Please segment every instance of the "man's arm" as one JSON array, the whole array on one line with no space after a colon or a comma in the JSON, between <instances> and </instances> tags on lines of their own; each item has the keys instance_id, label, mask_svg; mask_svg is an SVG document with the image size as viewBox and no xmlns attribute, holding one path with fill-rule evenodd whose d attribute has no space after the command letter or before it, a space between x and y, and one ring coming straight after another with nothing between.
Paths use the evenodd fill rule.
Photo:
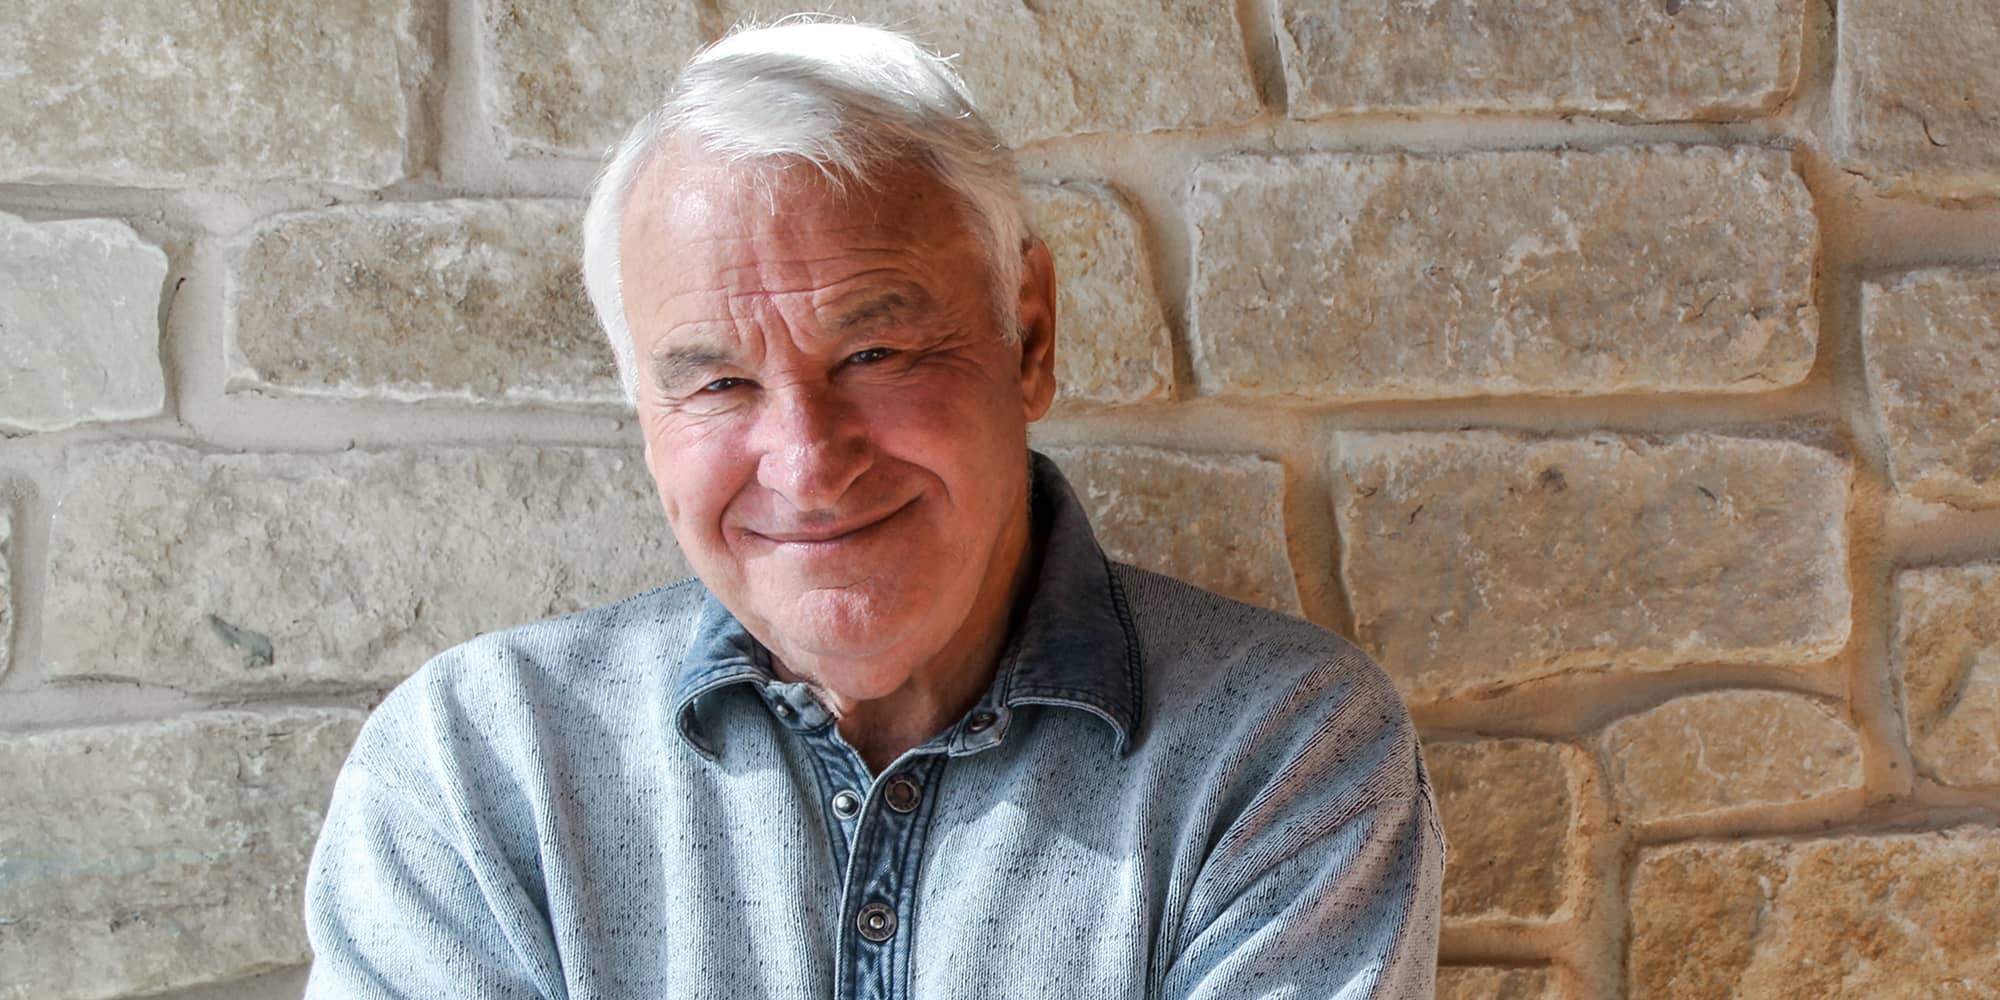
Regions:
<instances>
[{"instance_id":1,"label":"man's arm","mask_svg":"<svg viewBox=\"0 0 2000 1000\"><path fill-rule=\"evenodd\" d=\"M1376 690L1348 699L1285 754L1285 761L1220 837L1190 902L1178 952L1166 976L1164 995L1179 1000L1230 1000L1254 997L1429 999L1433 994L1445 846L1428 781L1406 713L1384 679Z\"/></svg>"},{"instance_id":2,"label":"man's arm","mask_svg":"<svg viewBox=\"0 0 2000 1000\"><path fill-rule=\"evenodd\" d=\"M307 999L462 997L492 1000L563 997L564 992L547 929L511 874L472 845L465 830L454 830L351 759L337 782L328 816L316 847L306 886L306 927L315 956L306 992Z\"/></svg>"}]
</instances>

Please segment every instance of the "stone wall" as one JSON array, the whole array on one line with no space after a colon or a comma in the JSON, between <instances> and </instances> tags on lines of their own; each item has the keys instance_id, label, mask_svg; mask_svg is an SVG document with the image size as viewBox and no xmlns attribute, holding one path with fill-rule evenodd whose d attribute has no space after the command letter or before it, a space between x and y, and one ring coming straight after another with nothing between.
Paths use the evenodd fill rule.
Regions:
<instances>
[{"instance_id":1,"label":"stone wall","mask_svg":"<svg viewBox=\"0 0 2000 1000\"><path fill-rule=\"evenodd\" d=\"M872 1L840 7L913 28L950 52L1022 151L1038 219L1064 275L1060 410L1036 435L1072 472L1116 553L1349 633L1380 657L1414 706L1452 840L1441 990L1446 997L1993 996L2000 979L2000 196L2000 12L1992 0L1287 0ZM222 4L18 3L0 40L0 834L0 998L296 996L301 868L334 770L365 709L431 652L483 629L594 603L681 574L573 270L579 202L603 149L692 49L761 1L299 0Z\"/></svg>"}]
</instances>

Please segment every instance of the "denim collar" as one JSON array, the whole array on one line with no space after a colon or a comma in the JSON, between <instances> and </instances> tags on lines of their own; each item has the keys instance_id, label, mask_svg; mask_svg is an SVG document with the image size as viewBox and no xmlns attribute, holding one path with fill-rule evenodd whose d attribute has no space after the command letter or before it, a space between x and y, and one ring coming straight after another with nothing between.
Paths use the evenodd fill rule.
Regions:
<instances>
[{"instance_id":1,"label":"denim collar","mask_svg":"<svg viewBox=\"0 0 2000 1000\"><path fill-rule=\"evenodd\" d=\"M1043 705L1082 710L1111 725L1119 752L1128 751L1140 719L1142 686L1139 645L1124 594L1070 486L1050 459L1030 452L1034 523L1040 559L1036 575L987 691L968 714L927 743L955 756L977 752L1003 742L1015 707ZM793 706L779 714L802 726L824 725L829 721L801 691L784 692L772 671L770 654L705 587L703 601L690 641L683 654L671 699L677 731L695 750L712 759L717 750L703 732L696 708L705 696L740 683L756 686L773 706Z\"/></svg>"}]
</instances>

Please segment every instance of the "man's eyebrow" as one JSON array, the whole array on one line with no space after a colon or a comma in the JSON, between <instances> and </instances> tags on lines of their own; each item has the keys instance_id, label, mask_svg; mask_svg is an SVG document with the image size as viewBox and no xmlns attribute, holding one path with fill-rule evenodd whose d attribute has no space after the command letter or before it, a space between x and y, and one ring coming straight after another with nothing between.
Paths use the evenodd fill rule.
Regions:
<instances>
[{"instance_id":1,"label":"man's eyebrow","mask_svg":"<svg viewBox=\"0 0 2000 1000\"><path fill-rule=\"evenodd\" d=\"M719 348L703 345L685 345L674 347L654 354L650 361L650 367L657 384L672 385L687 378L704 374L730 361L733 356Z\"/></svg>"}]
</instances>

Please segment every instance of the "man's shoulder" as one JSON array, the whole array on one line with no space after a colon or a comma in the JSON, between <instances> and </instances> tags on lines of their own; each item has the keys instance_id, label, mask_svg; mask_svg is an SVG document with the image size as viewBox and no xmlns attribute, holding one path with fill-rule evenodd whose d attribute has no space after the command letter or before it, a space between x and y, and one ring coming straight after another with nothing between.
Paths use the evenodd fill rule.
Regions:
<instances>
[{"instance_id":1,"label":"man's shoulder","mask_svg":"<svg viewBox=\"0 0 2000 1000\"><path fill-rule=\"evenodd\" d=\"M1336 664L1386 685L1387 678L1364 651L1340 634L1302 618L1238 600L1174 578L1123 563L1112 562L1113 577L1136 637L1157 663L1148 670L1180 668L1198 670L1254 652L1261 672L1273 682Z\"/></svg>"},{"instance_id":2,"label":"man's shoulder","mask_svg":"<svg viewBox=\"0 0 2000 1000\"><path fill-rule=\"evenodd\" d=\"M1381 735L1393 739L1414 739L1408 714L1390 678L1370 656L1345 637L1302 618L1238 601L1178 580L1116 562L1112 569L1139 652L1148 713L1156 723L1201 725L1205 716L1219 726L1254 715L1279 725L1288 719L1309 730L1337 714L1361 713L1378 719Z\"/></svg>"},{"instance_id":3,"label":"man's shoulder","mask_svg":"<svg viewBox=\"0 0 2000 1000\"><path fill-rule=\"evenodd\" d=\"M670 670L676 666L707 592L698 580L688 578L610 603L484 633L441 652L419 670L410 680L452 684L469 682L486 684L511 676L520 681L545 675L549 680L568 683L612 678L636 670Z\"/></svg>"},{"instance_id":4,"label":"man's shoulder","mask_svg":"<svg viewBox=\"0 0 2000 1000\"><path fill-rule=\"evenodd\" d=\"M592 716L600 703L642 704L649 695L670 689L707 591L691 578L610 603L482 634L437 654L389 693L371 717L363 743L405 744L473 734L499 742L538 723L561 727L566 716Z\"/></svg>"}]
</instances>

